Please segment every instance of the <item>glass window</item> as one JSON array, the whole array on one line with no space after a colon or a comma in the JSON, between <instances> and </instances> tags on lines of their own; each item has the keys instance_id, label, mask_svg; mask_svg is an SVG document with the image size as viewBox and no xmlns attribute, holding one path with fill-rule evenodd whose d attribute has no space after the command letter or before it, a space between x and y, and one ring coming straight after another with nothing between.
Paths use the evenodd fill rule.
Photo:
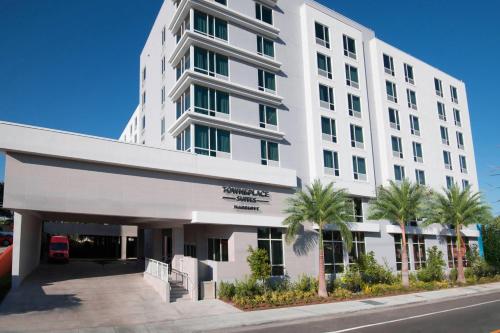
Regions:
<instances>
[{"instance_id":1,"label":"glass window","mask_svg":"<svg viewBox=\"0 0 500 333\"><path fill-rule=\"evenodd\" d=\"M268 253L270 261L271 267L271 276L282 276L285 274L284 269L283 243L282 236L282 228L258 228L257 234L258 248L261 249L265 249Z\"/></svg>"},{"instance_id":2,"label":"glass window","mask_svg":"<svg viewBox=\"0 0 500 333\"><path fill-rule=\"evenodd\" d=\"M201 125L195 125L195 153L197 154L211 156L221 156L226 157L231 152L230 147L230 132L223 130L209 127Z\"/></svg>"},{"instance_id":3,"label":"glass window","mask_svg":"<svg viewBox=\"0 0 500 333\"><path fill-rule=\"evenodd\" d=\"M458 255L456 243L457 241L456 236L447 236L447 244L448 264L449 268L456 268L458 261ZM468 264L466 256L467 251L470 251L469 239L462 235L462 245L461 249L463 258L463 266L468 268Z\"/></svg>"},{"instance_id":4,"label":"glass window","mask_svg":"<svg viewBox=\"0 0 500 333\"><path fill-rule=\"evenodd\" d=\"M439 119L445 121L447 120L446 115L445 105L443 103L439 102L437 102L437 107Z\"/></svg>"},{"instance_id":5,"label":"glass window","mask_svg":"<svg viewBox=\"0 0 500 333\"><path fill-rule=\"evenodd\" d=\"M393 76L395 75L394 68L394 62L392 57L388 55L384 54L383 55L383 59L384 69L386 73Z\"/></svg>"},{"instance_id":6,"label":"glass window","mask_svg":"<svg viewBox=\"0 0 500 333\"><path fill-rule=\"evenodd\" d=\"M227 0L213 0L216 2L220 4L228 6L227 5Z\"/></svg>"},{"instance_id":7,"label":"glass window","mask_svg":"<svg viewBox=\"0 0 500 333\"><path fill-rule=\"evenodd\" d=\"M343 241L341 235L339 231L323 231L324 252L325 262L325 274L336 274L344 272L344 250Z\"/></svg>"},{"instance_id":8,"label":"glass window","mask_svg":"<svg viewBox=\"0 0 500 333\"><path fill-rule=\"evenodd\" d=\"M343 39L344 55L349 57L353 59L356 59L356 47L355 40L349 36L343 35Z\"/></svg>"},{"instance_id":9,"label":"glass window","mask_svg":"<svg viewBox=\"0 0 500 333\"><path fill-rule=\"evenodd\" d=\"M395 234L394 237L395 251L396 261L396 265L397 271L401 271L402 269L402 235L398 234ZM407 243L406 245L407 253L409 256L408 243L408 239L409 239L408 235L406 235ZM408 271L409 269L410 271L410 260L408 256Z\"/></svg>"},{"instance_id":10,"label":"glass window","mask_svg":"<svg viewBox=\"0 0 500 333\"><path fill-rule=\"evenodd\" d=\"M425 239L423 235L413 235L412 237L413 253L414 269L417 270L421 269L421 268L425 267L426 259Z\"/></svg>"},{"instance_id":11,"label":"glass window","mask_svg":"<svg viewBox=\"0 0 500 333\"><path fill-rule=\"evenodd\" d=\"M278 145L277 143L264 140L261 140L261 164L264 165L278 166L279 164L279 150Z\"/></svg>"},{"instance_id":12,"label":"glass window","mask_svg":"<svg viewBox=\"0 0 500 333\"><path fill-rule=\"evenodd\" d=\"M386 81L386 87L387 99L390 101L397 103L397 95L396 84L392 82L388 81Z\"/></svg>"},{"instance_id":13,"label":"glass window","mask_svg":"<svg viewBox=\"0 0 500 333\"><path fill-rule=\"evenodd\" d=\"M270 129L277 130L277 112L276 108L264 105L260 104L262 105L259 105L259 117L260 127L262 128L266 128Z\"/></svg>"},{"instance_id":14,"label":"glass window","mask_svg":"<svg viewBox=\"0 0 500 333\"><path fill-rule=\"evenodd\" d=\"M363 214L362 200L359 198L350 198L349 200L352 205L353 212L352 215L352 220L351 222L361 223L364 221Z\"/></svg>"},{"instance_id":15,"label":"glass window","mask_svg":"<svg viewBox=\"0 0 500 333\"><path fill-rule=\"evenodd\" d=\"M194 47L194 70L200 73L211 76L222 76L226 78L230 75L229 74L228 57L220 55L216 53L209 51L203 49L198 47Z\"/></svg>"},{"instance_id":16,"label":"glass window","mask_svg":"<svg viewBox=\"0 0 500 333\"><path fill-rule=\"evenodd\" d=\"M273 41L268 39L261 36L257 36L257 52L259 55L263 55L272 58L274 58L275 54L274 47L274 43Z\"/></svg>"},{"instance_id":17,"label":"glass window","mask_svg":"<svg viewBox=\"0 0 500 333\"><path fill-rule=\"evenodd\" d=\"M400 130L400 126L399 111L395 109L391 108L388 109L389 115L390 127L397 130Z\"/></svg>"},{"instance_id":18,"label":"glass window","mask_svg":"<svg viewBox=\"0 0 500 333\"><path fill-rule=\"evenodd\" d=\"M142 130L144 130L146 127L146 117L145 114L142 118L141 125Z\"/></svg>"},{"instance_id":19,"label":"glass window","mask_svg":"<svg viewBox=\"0 0 500 333\"><path fill-rule=\"evenodd\" d=\"M323 140L332 142L336 143L337 141L336 127L336 123L334 119L325 117L321 117L321 121L322 135Z\"/></svg>"},{"instance_id":20,"label":"glass window","mask_svg":"<svg viewBox=\"0 0 500 333\"><path fill-rule=\"evenodd\" d=\"M360 97L349 93L348 96L348 105L349 115L357 118L361 118L361 104Z\"/></svg>"},{"instance_id":21,"label":"glass window","mask_svg":"<svg viewBox=\"0 0 500 333\"><path fill-rule=\"evenodd\" d=\"M332 71L331 58L328 56L324 55L320 53L317 53L317 58L318 74L325 77L332 79Z\"/></svg>"},{"instance_id":22,"label":"glass window","mask_svg":"<svg viewBox=\"0 0 500 333\"><path fill-rule=\"evenodd\" d=\"M425 185L426 183L425 176L425 172L422 170L416 169L415 171L416 179L416 183L420 185Z\"/></svg>"},{"instance_id":23,"label":"glass window","mask_svg":"<svg viewBox=\"0 0 500 333\"><path fill-rule=\"evenodd\" d=\"M256 12L256 17L257 19L262 21L271 25L273 25L273 10L270 8L261 4L257 3L255 4Z\"/></svg>"},{"instance_id":24,"label":"glass window","mask_svg":"<svg viewBox=\"0 0 500 333\"><path fill-rule=\"evenodd\" d=\"M435 90L437 96L443 97L442 81L440 79L434 78Z\"/></svg>"},{"instance_id":25,"label":"glass window","mask_svg":"<svg viewBox=\"0 0 500 333\"><path fill-rule=\"evenodd\" d=\"M190 92L189 87L179 98L176 102L176 117L177 119L181 117L185 112L189 111L190 107L191 100L190 99Z\"/></svg>"},{"instance_id":26,"label":"glass window","mask_svg":"<svg viewBox=\"0 0 500 333\"><path fill-rule=\"evenodd\" d=\"M450 86L451 98L453 103L457 103L458 105L458 95L457 88L453 86Z\"/></svg>"},{"instance_id":27,"label":"glass window","mask_svg":"<svg viewBox=\"0 0 500 333\"><path fill-rule=\"evenodd\" d=\"M190 127L188 127L176 137L176 149L180 151L191 151L191 132Z\"/></svg>"},{"instance_id":28,"label":"glass window","mask_svg":"<svg viewBox=\"0 0 500 333\"><path fill-rule=\"evenodd\" d=\"M262 70L258 69L258 86L259 90L275 94L276 92L276 83L275 74Z\"/></svg>"},{"instance_id":29,"label":"glass window","mask_svg":"<svg viewBox=\"0 0 500 333\"><path fill-rule=\"evenodd\" d=\"M405 169L403 166L399 165L394 165L394 170L395 180L398 181L403 181L405 178Z\"/></svg>"},{"instance_id":30,"label":"glass window","mask_svg":"<svg viewBox=\"0 0 500 333\"><path fill-rule=\"evenodd\" d=\"M445 180L446 182L446 187L449 189L451 189L454 184L455 184L454 179L452 176L446 176Z\"/></svg>"},{"instance_id":31,"label":"glass window","mask_svg":"<svg viewBox=\"0 0 500 333\"><path fill-rule=\"evenodd\" d=\"M359 126L351 124L350 126L351 144L352 147L357 148L363 149L364 147L363 129Z\"/></svg>"},{"instance_id":32,"label":"glass window","mask_svg":"<svg viewBox=\"0 0 500 333\"><path fill-rule=\"evenodd\" d=\"M391 137L391 143L393 154L393 156L399 158L403 158L403 154L402 141L400 137L392 136Z\"/></svg>"},{"instance_id":33,"label":"glass window","mask_svg":"<svg viewBox=\"0 0 500 333\"><path fill-rule=\"evenodd\" d=\"M358 69L355 67L348 64L345 65L346 79L346 83L347 85L355 88L359 88L359 84Z\"/></svg>"},{"instance_id":34,"label":"glass window","mask_svg":"<svg viewBox=\"0 0 500 333\"><path fill-rule=\"evenodd\" d=\"M319 83L319 88L320 106L327 109L334 110L334 95L333 88L320 84Z\"/></svg>"},{"instance_id":35,"label":"glass window","mask_svg":"<svg viewBox=\"0 0 500 333\"><path fill-rule=\"evenodd\" d=\"M161 120L160 128L161 136L164 136L165 132L165 117L162 117Z\"/></svg>"},{"instance_id":36,"label":"glass window","mask_svg":"<svg viewBox=\"0 0 500 333\"><path fill-rule=\"evenodd\" d=\"M448 128L444 127L445 126L440 126L440 132L442 143L446 145L449 145L449 141Z\"/></svg>"},{"instance_id":37,"label":"glass window","mask_svg":"<svg viewBox=\"0 0 500 333\"><path fill-rule=\"evenodd\" d=\"M454 119L455 125L461 127L461 118L460 111L457 109L453 109Z\"/></svg>"},{"instance_id":38,"label":"glass window","mask_svg":"<svg viewBox=\"0 0 500 333\"><path fill-rule=\"evenodd\" d=\"M467 164L466 157L462 155L459 155L460 169L462 173L467 173Z\"/></svg>"},{"instance_id":39,"label":"glass window","mask_svg":"<svg viewBox=\"0 0 500 333\"><path fill-rule=\"evenodd\" d=\"M415 163L416 162L423 163L423 154L422 147L421 143L415 142L412 143L413 149L413 154Z\"/></svg>"},{"instance_id":40,"label":"glass window","mask_svg":"<svg viewBox=\"0 0 500 333\"><path fill-rule=\"evenodd\" d=\"M407 93L408 107L413 109L416 110L417 110L417 105L416 92L412 90L408 89L407 88Z\"/></svg>"},{"instance_id":41,"label":"glass window","mask_svg":"<svg viewBox=\"0 0 500 333\"><path fill-rule=\"evenodd\" d=\"M186 56L182 57L176 67L176 79L179 80L184 72L190 69L190 55L189 51L184 55Z\"/></svg>"},{"instance_id":42,"label":"glass window","mask_svg":"<svg viewBox=\"0 0 500 333\"><path fill-rule=\"evenodd\" d=\"M330 175L339 176L340 174L339 168L338 153L333 151L325 150L323 150L324 164L324 169L325 173Z\"/></svg>"},{"instance_id":43,"label":"glass window","mask_svg":"<svg viewBox=\"0 0 500 333\"><path fill-rule=\"evenodd\" d=\"M209 238L208 241L208 260L211 260L221 262L227 262L228 260L228 240L226 239L215 239Z\"/></svg>"},{"instance_id":44,"label":"glass window","mask_svg":"<svg viewBox=\"0 0 500 333\"><path fill-rule=\"evenodd\" d=\"M316 40L317 44L318 44L327 48L330 48L329 28L321 24L316 22L315 25L315 32Z\"/></svg>"},{"instance_id":45,"label":"glass window","mask_svg":"<svg viewBox=\"0 0 500 333\"><path fill-rule=\"evenodd\" d=\"M468 188L469 187L470 187L469 181L464 179L463 181L462 179L462 187L464 190Z\"/></svg>"},{"instance_id":46,"label":"glass window","mask_svg":"<svg viewBox=\"0 0 500 333\"><path fill-rule=\"evenodd\" d=\"M457 144L458 148L463 150L464 148L464 140L463 135L462 133L457 131L456 133L457 139Z\"/></svg>"},{"instance_id":47,"label":"glass window","mask_svg":"<svg viewBox=\"0 0 500 333\"><path fill-rule=\"evenodd\" d=\"M446 170L447 169L452 170L452 166L451 153L448 151L443 151L443 158Z\"/></svg>"},{"instance_id":48,"label":"glass window","mask_svg":"<svg viewBox=\"0 0 500 333\"><path fill-rule=\"evenodd\" d=\"M205 87L196 85L194 87L194 94L195 112L207 115L214 116L219 116L227 118L230 112L229 104L229 95L228 93Z\"/></svg>"},{"instance_id":49,"label":"glass window","mask_svg":"<svg viewBox=\"0 0 500 333\"><path fill-rule=\"evenodd\" d=\"M355 180L366 180L367 178L366 167L366 163L365 158L357 156L353 156L352 158L353 164L353 175Z\"/></svg>"},{"instance_id":50,"label":"glass window","mask_svg":"<svg viewBox=\"0 0 500 333\"><path fill-rule=\"evenodd\" d=\"M206 14L195 10L194 15L194 31L209 37L226 41L228 40L227 22L218 18Z\"/></svg>"},{"instance_id":51,"label":"glass window","mask_svg":"<svg viewBox=\"0 0 500 333\"><path fill-rule=\"evenodd\" d=\"M417 116L411 115L410 116L410 120L411 134L413 135L420 136L420 132L419 119Z\"/></svg>"},{"instance_id":52,"label":"glass window","mask_svg":"<svg viewBox=\"0 0 500 333\"><path fill-rule=\"evenodd\" d=\"M184 247L184 256L188 257L197 258L196 251L196 245L189 244L185 244Z\"/></svg>"},{"instance_id":53,"label":"glass window","mask_svg":"<svg viewBox=\"0 0 500 333\"><path fill-rule=\"evenodd\" d=\"M366 254L365 245L365 236L363 232L352 232L352 248L349 254L349 263L351 264L356 263L362 254Z\"/></svg>"},{"instance_id":54,"label":"glass window","mask_svg":"<svg viewBox=\"0 0 500 333\"><path fill-rule=\"evenodd\" d=\"M407 82L411 84L413 84L415 83L414 79L415 81L414 75L413 66L412 66L408 64L404 64L405 80Z\"/></svg>"}]
</instances>

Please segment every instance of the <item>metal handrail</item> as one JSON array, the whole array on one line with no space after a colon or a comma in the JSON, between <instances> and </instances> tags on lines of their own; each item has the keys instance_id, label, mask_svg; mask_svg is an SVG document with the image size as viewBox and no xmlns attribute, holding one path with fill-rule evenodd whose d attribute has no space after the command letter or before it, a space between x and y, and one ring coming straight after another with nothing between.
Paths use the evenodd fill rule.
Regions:
<instances>
[{"instance_id":1,"label":"metal handrail","mask_svg":"<svg viewBox=\"0 0 500 333\"><path fill-rule=\"evenodd\" d=\"M169 265L163 262L148 258L145 258L145 273L146 273L161 280L165 282L169 282Z\"/></svg>"},{"instance_id":2,"label":"metal handrail","mask_svg":"<svg viewBox=\"0 0 500 333\"><path fill-rule=\"evenodd\" d=\"M177 282L181 282L182 286L187 290L190 292L192 291L193 287L192 281L190 281L189 275L176 269L172 268L170 268L170 276L171 280Z\"/></svg>"}]
</instances>

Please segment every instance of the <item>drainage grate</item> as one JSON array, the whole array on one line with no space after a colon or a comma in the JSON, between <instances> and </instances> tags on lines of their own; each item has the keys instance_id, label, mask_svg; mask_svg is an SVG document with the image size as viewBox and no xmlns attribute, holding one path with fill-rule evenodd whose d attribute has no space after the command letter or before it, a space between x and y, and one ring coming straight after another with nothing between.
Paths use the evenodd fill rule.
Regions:
<instances>
[{"instance_id":1,"label":"drainage grate","mask_svg":"<svg viewBox=\"0 0 500 333\"><path fill-rule=\"evenodd\" d=\"M367 300L365 301L360 301L363 303L376 306L382 305L386 304L384 303L371 300Z\"/></svg>"}]
</instances>

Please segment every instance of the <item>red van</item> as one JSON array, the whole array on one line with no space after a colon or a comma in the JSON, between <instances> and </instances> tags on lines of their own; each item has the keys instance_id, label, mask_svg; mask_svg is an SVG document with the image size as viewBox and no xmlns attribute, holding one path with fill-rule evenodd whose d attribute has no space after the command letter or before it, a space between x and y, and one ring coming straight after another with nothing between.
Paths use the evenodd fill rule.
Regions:
<instances>
[{"instance_id":1,"label":"red van","mask_svg":"<svg viewBox=\"0 0 500 333\"><path fill-rule=\"evenodd\" d=\"M49 254L48 256L49 260L54 260L69 261L69 242L68 237L64 236L51 236L49 244Z\"/></svg>"}]
</instances>

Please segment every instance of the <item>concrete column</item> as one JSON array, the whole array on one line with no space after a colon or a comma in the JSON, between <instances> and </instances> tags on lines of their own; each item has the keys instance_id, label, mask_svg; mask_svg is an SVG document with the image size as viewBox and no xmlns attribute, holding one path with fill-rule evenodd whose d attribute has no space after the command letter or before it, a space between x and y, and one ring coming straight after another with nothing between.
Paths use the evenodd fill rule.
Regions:
<instances>
[{"instance_id":1,"label":"concrete column","mask_svg":"<svg viewBox=\"0 0 500 333\"><path fill-rule=\"evenodd\" d=\"M127 258L127 236L121 236L121 258L122 260L126 260Z\"/></svg>"},{"instance_id":2,"label":"concrete column","mask_svg":"<svg viewBox=\"0 0 500 333\"><path fill-rule=\"evenodd\" d=\"M172 267L179 270L183 271L182 262L184 255L184 227L182 226L177 228L172 228L172 240L173 244L172 249L173 254L172 263Z\"/></svg>"},{"instance_id":3,"label":"concrete column","mask_svg":"<svg viewBox=\"0 0 500 333\"><path fill-rule=\"evenodd\" d=\"M145 229L139 228L137 232L137 258L140 259L144 258L145 250L145 244L144 237L145 239L144 230Z\"/></svg>"},{"instance_id":4,"label":"concrete column","mask_svg":"<svg viewBox=\"0 0 500 333\"><path fill-rule=\"evenodd\" d=\"M42 227L42 220L34 215L26 213L22 214L16 213L14 215L14 232L13 247L12 270L12 287L17 288L26 277L39 265L40 259Z\"/></svg>"}]
</instances>

